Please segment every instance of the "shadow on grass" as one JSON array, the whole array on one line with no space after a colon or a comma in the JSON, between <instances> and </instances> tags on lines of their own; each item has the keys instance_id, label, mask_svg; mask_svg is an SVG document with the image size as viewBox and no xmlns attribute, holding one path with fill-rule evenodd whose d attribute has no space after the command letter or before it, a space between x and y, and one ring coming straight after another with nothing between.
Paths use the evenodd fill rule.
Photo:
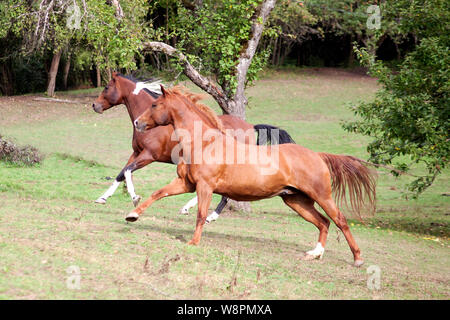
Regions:
<instances>
[{"instance_id":1,"label":"shadow on grass","mask_svg":"<svg viewBox=\"0 0 450 320\"><path fill-rule=\"evenodd\" d=\"M306 252L312 248L304 247L296 243L288 242L277 240L269 239L261 237L247 236L222 233L208 230L206 225L203 230L202 239L209 238L213 238L221 242L229 241L231 240L239 242L240 241L250 243L255 246L264 247L268 248L272 246L281 247L287 250L291 250L297 252ZM165 233L170 235L182 242L188 242L192 237L195 229L195 225L192 226L192 230L188 230L180 228L166 227L161 227L161 226L145 224L132 224L133 228L145 231L149 231L149 230L160 233ZM127 228L123 228L118 232L128 232Z\"/></svg>"},{"instance_id":2,"label":"shadow on grass","mask_svg":"<svg viewBox=\"0 0 450 320\"><path fill-rule=\"evenodd\" d=\"M373 218L367 220L366 223L367 227L380 229L387 230L399 231L417 234L419 235L441 237L446 238L450 238L450 225L446 222L441 219L437 219L431 222L429 218L417 218L419 217L409 218L402 217L396 218L390 217L388 219L380 215Z\"/></svg>"},{"instance_id":3,"label":"shadow on grass","mask_svg":"<svg viewBox=\"0 0 450 320\"><path fill-rule=\"evenodd\" d=\"M393 211L385 212L384 211L374 214L376 216L364 217L364 224L354 217L347 215L347 220L350 225L351 223L373 229L388 230L404 232L425 236L430 236L446 238L450 238L450 223L447 221L450 220L450 213L435 213L432 215L425 212L416 212L410 215L402 213L392 212ZM261 215L270 216L277 218L286 217L287 212L265 210L260 212ZM323 213L323 211L319 209L320 212L333 224L330 218ZM410 210L414 210L412 207Z\"/></svg>"}]
</instances>

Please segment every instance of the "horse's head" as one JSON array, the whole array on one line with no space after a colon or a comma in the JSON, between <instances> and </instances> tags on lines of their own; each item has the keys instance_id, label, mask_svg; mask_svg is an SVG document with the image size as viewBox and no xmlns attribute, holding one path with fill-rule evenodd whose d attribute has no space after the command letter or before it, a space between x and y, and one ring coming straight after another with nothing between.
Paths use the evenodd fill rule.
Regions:
<instances>
[{"instance_id":1,"label":"horse's head","mask_svg":"<svg viewBox=\"0 0 450 320\"><path fill-rule=\"evenodd\" d=\"M169 112L168 103L169 98L167 92L161 84L161 96L154 101L151 106L144 111L134 122L136 129L141 132L152 128L159 125L167 125L172 123L172 119Z\"/></svg>"},{"instance_id":2,"label":"horse's head","mask_svg":"<svg viewBox=\"0 0 450 320\"><path fill-rule=\"evenodd\" d=\"M100 115L104 111L112 107L123 103L123 94L121 90L119 78L115 71L112 76L112 79L107 85L99 96L95 101L92 106L95 112L100 113Z\"/></svg>"}]
</instances>

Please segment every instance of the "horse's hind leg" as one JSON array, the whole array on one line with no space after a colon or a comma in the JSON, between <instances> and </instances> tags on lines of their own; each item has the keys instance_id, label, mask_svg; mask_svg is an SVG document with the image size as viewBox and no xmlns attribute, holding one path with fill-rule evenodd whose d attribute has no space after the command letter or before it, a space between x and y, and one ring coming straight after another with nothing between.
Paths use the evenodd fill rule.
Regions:
<instances>
[{"instance_id":1,"label":"horse's hind leg","mask_svg":"<svg viewBox=\"0 0 450 320\"><path fill-rule=\"evenodd\" d=\"M206 223L208 224L213 221L217 220L222 211L226 205L229 199L223 195L219 204L215 210L206 218Z\"/></svg>"},{"instance_id":2,"label":"horse's hind leg","mask_svg":"<svg viewBox=\"0 0 450 320\"><path fill-rule=\"evenodd\" d=\"M358 267L365 263L361 257L361 253L359 248L351 232L346 219L344 215L340 211L337 207L334 200L330 197L325 200L317 200L318 203L343 233L346 239L353 254L354 258L354 266Z\"/></svg>"},{"instance_id":3,"label":"horse's hind leg","mask_svg":"<svg viewBox=\"0 0 450 320\"><path fill-rule=\"evenodd\" d=\"M282 196L283 201L291 208L295 211L307 221L313 223L319 230L319 240L315 248L307 252L303 260L321 259L323 254L326 243L328 232L328 228L330 223L328 219L318 212L314 207L314 200L305 195L301 194L295 194L293 195L288 195Z\"/></svg>"},{"instance_id":4,"label":"horse's hind leg","mask_svg":"<svg viewBox=\"0 0 450 320\"><path fill-rule=\"evenodd\" d=\"M127 163L116 178L113 183L103 195L98 198L94 203L105 204L108 198L112 196L122 181L125 180L124 172L127 167L134 161L136 157L136 156L134 152L130 157Z\"/></svg>"}]
</instances>

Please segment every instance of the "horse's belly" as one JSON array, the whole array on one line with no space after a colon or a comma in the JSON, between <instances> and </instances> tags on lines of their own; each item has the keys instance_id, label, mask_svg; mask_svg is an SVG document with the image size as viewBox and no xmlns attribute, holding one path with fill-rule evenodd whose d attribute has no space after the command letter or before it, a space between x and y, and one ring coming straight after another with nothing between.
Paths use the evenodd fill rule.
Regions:
<instances>
[{"instance_id":1,"label":"horse's belly","mask_svg":"<svg viewBox=\"0 0 450 320\"><path fill-rule=\"evenodd\" d=\"M260 175L251 171L254 169L244 165L235 170L231 174L230 172L218 182L214 192L238 201L255 201L279 195L282 193L286 185L285 179L281 176L277 175Z\"/></svg>"}]
</instances>

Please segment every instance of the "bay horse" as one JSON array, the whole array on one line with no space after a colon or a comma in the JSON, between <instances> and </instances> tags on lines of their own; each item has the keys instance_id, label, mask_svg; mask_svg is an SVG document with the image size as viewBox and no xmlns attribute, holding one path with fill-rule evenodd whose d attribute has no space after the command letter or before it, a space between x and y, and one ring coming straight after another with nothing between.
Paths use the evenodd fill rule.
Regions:
<instances>
[{"instance_id":1,"label":"bay horse","mask_svg":"<svg viewBox=\"0 0 450 320\"><path fill-rule=\"evenodd\" d=\"M133 152L125 166L120 172L113 183L103 195L94 202L101 204L105 204L108 198L112 196L122 181L126 180L127 190L130 195L135 207L139 202L141 197L135 193L132 177L133 172L153 162L173 163L171 153L177 142L171 139L174 130L172 124L161 126L155 126L144 132L137 131L133 124L133 131L132 146ZM140 80L114 72L110 81L92 105L94 111L100 114L116 105L125 104L132 123L142 113L158 98L161 92L158 79ZM257 143L265 143L263 137L269 135L264 131L276 130L280 132L280 139L275 143L292 143L292 139L286 131L270 125L262 124L254 126L234 116L223 114L220 118L225 127L236 130L239 140L255 144L253 132L257 131ZM228 199L224 196L217 208L208 218L208 222L216 219L227 203ZM197 204L197 196L191 200L181 209L181 213L187 214L189 209ZM251 129L252 135L243 135Z\"/></svg>"},{"instance_id":2,"label":"bay horse","mask_svg":"<svg viewBox=\"0 0 450 320\"><path fill-rule=\"evenodd\" d=\"M345 201L348 188L351 207L358 215L365 205L364 200L368 201L367 207L371 210L375 211L376 185L376 175L365 166L360 159L350 156L316 152L296 144L250 146L228 137L220 120L210 108L197 102L194 95L176 87L167 90L162 87L162 94L135 122L135 126L143 130L153 123L160 125L173 125L176 133L180 129L193 135L194 126L200 123L205 131L213 129L217 132L214 139L204 140L202 144L187 143L186 134L178 134L179 142L183 150L183 156L178 163L177 170L178 177L169 184L157 191L126 216L127 221L136 221L146 208L159 199L169 196L196 191L198 198L198 212L195 232L189 244L195 245L199 243L213 192L238 201L253 201L278 196L291 208L306 220L314 224L319 230L319 239L315 248L307 252L304 260L321 259L323 255L330 221L314 208L314 203L319 205L343 233L353 254L354 266L359 267L364 263L359 247L353 237L345 217L338 208L332 196L333 191L339 203ZM184 155L197 153L208 150L218 150L219 157L214 161L194 163ZM270 163L252 162L253 153L269 154ZM222 150L234 150L231 164ZM235 155L244 151L245 161L239 162ZM263 172L267 166L276 168L270 173ZM274 155L278 156L278 164L273 161Z\"/></svg>"}]
</instances>

